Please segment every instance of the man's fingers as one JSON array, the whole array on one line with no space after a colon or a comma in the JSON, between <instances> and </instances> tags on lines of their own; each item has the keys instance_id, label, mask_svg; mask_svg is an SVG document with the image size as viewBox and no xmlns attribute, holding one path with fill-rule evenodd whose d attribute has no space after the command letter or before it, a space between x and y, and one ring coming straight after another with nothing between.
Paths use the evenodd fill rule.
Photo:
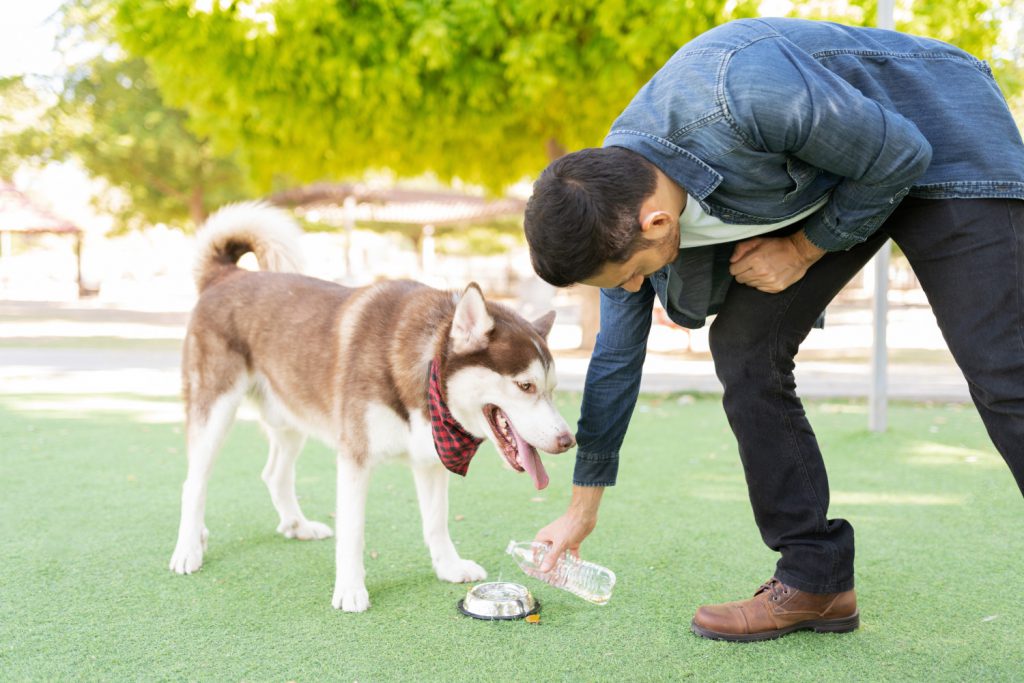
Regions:
<instances>
[{"instance_id":1,"label":"man's fingers","mask_svg":"<svg viewBox=\"0 0 1024 683\"><path fill-rule=\"evenodd\" d=\"M547 572L552 570L557 562L558 558L561 557L565 550L565 545L557 546L553 542L549 547L544 560L540 568L542 572Z\"/></svg>"},{"instance_id":2,"label":"man's fingers","mask_svg":"<svg viewBox=\"0 0 1024 683\"><path fill-rule=\"evenodd\" d=\"M731 275L737 278L738 281L742 282L741 277L750 270L750 266L745 261L741 261L736 263L731 264L729 270Z\"/></svg>"},{"instance_id":3,"label":"man's fingers","mask_svg":"<svg viewBox=\"0 0 1024 683\"><path fill-rule=\"evenodd\" d=\"M730 258L730 263L735 263L759 246L763 240L758 237L738 243L734 248L734 250Z\"/></svg>"}]
</instances>

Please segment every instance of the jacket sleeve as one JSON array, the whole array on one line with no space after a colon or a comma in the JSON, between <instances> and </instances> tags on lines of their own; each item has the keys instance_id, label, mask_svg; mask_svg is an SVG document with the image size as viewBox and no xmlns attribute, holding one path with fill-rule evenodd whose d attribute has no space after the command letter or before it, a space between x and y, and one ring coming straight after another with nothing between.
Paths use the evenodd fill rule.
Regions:
<instances>
[{"instance_id":1,"label":"jacket sleeve","mask_svg":"<svg viewBox=\"0 0 1024 683\"><path fill-rule=\"evenodd\" d=\"M933 149L912 121L889 110L822 65L819 61L783 37L774 37L751 44L734 55L728 69L726 87L728 105L739 131L757 148L795 158L842 178L825 206L807 219L803 230L810 241L828 252L848 249L863 241L876 231L928 167Z\"/></svg>"},{"instance_id":2,"label":"jacket sleeve","mask_svg":"<svg viewBox=\"0 0 1024 683\"><path fill-rule=\"evenodd\" d=\"M640 291L633 293L620 289L602 289L600 300L600 329L588 368L576 438L578 445L573 483L579 486L610 486L616 483L619 454L638 396L652 318L652 309L655 292L649 280L645 279Z\"/></svg>"}]
</instances>

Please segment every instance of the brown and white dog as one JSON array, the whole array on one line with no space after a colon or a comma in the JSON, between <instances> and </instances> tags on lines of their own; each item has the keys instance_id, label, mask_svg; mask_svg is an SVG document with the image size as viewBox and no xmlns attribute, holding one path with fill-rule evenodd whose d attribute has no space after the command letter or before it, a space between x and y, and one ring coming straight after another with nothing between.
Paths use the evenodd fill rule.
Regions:
<instances>
[{"instance_id":1,"label":"brown and white dog","mask_svg":"<svg viewBox=\"0 0 1024 683\"><path fill-rule=\"evenodd\" d=\"M363 561L365 506L371 468L382 460L401 456L412 466L422 516L423 532L437 577L450 582L479 581L487 574L475 561L461 559L448 534L448 473L435 446L436 406L428 401L428 373L435 372L442 405L473 442L489 437L512 469L529 472L537 489L548 483L537 449L559 454L574 445L574 438L551 400L557 377L545 339L554 321L553 312L532 323L505 307L485 300L475 283L460 293L442 292L411 281L393 281L354 290L300 274L299 228L285 212L260 204L239 204L218 211L200 233L195 275L200 296L192 314L184 344L182 370L187 424L188 472L183 488L180 528L169 568L184 575L200 569L209 534L203 522L208 480L215 456L245 394L255 398L271 447L262 475L281 520L277 530L290 539L324 539L333 535L328 525L305 518L295 493L295 463L307 435L317 436L337 452L336 577L332 606L355 613L369 608ZM262 270L254 273L237 267L239 257L253 251Z\"/></svg>"}]
</instances>

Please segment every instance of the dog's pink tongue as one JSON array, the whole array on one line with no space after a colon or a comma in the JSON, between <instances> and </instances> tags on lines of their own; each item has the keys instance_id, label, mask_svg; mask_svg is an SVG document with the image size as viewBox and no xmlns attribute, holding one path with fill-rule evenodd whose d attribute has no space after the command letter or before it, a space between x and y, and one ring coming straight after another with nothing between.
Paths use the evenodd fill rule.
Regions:
<instances>
[{"instance_id":1,"label":"dog's pink tongue","mask_svg":"<svg viewBox=\"0 0 1024 683\"><path fill-rule=\"evenodd\" d=\"M534 482L536 489L540 490L545 488L549 482L549 477L536 449L521 438L515 431L516 444L519 455L519 460L528 474L530 475Z\"/></svg>"}]
</instances>

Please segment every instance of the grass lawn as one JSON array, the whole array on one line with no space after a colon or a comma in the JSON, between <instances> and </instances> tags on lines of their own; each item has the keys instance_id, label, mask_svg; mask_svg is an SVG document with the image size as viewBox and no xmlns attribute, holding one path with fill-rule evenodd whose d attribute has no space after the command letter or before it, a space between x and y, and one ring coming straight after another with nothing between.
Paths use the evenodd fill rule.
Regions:
<instances>
[{"instance_id":1,"label":"grass lawn","mask_svg":"<svg viewBox=\"0 0 1024 683\"><path fill-rule=\"evenodd\" d=\"M368 505L367 582L373 607L363 615L332 610L333 542L292 542L275 533L276 515L259 476L267 448L256 424L242 421L232 431L211 480L207 520L212 535L203 571L190 577L174 576L166 569L177 531L180 486L185 472L183 438L174 397L115 396L109 404L78 403L83 397L2 395L0 404L0 680L401 681L727 681L1020 680L1024 675L1024 507L1013 481L970 406L892 405L888 435L869 434L862 402L813 402L807 406L827 454L833 490L832 515L850 518L857 530L861 629L849 635L795 634L774 642L743 645L706 641L689 633L688 623L699 604L746 597L773 571L774 555L762 545L753 523L738 457L716 398L645 397L627 440L617 486L606 494L599 525L583 555L616 570L619 582L609 606L597 607L524 576L503 551L508 539L527 539L565 509L573 456L547 457L552 486L538 494L527 479L502 469L492 448L485 444L465 480L452 477L451 531L463 555L481 563L492 576L526 583L543 604L541 624L479 622L460 615L454 607L466 588L436 581L422 539L411 474L399 463L377 469ZM308 516L332 524L334 469L329 450L311 442L299 464L298 489ZM574 421L578 395L561 397L563 412Z\"/></svg>"}]
</instances>

